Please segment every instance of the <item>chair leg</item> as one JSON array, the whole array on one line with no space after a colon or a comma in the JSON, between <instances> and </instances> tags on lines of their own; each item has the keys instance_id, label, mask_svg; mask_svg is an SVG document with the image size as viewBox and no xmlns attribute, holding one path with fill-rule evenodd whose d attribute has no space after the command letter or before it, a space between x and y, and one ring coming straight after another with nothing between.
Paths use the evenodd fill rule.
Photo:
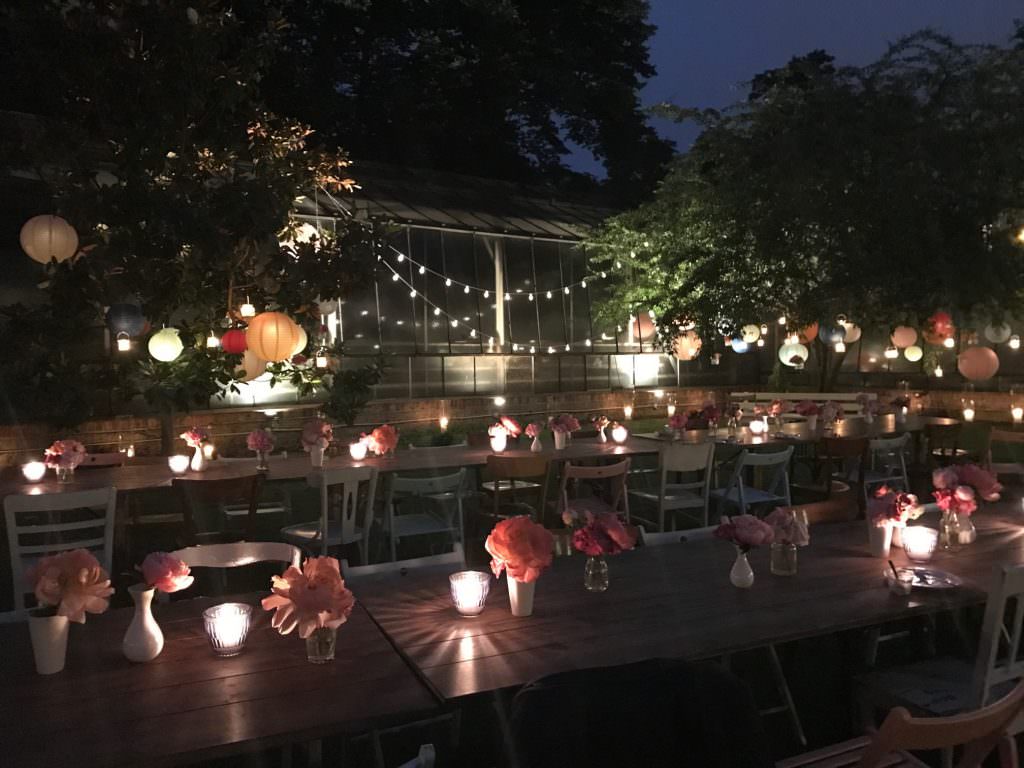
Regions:
<instances>
[{"instance_id":1,"label":"chair leg","mask_svg":"<svg viewBox=\"0 0 1024 768\"><path fill-rule=\"evenodd\" d=\"M394 507L393 504L389 510L389 536L390 558L391 562L395 562L397 558L396 553L396 542L394 521L395 521ZM367 564L365 561L363 565Z\"/></svg>"},{"instance_id":2,"label":"chair leg","mask_svg":"<svg viewBox=\"0 0 1024 768\"><path fill-rule=\"evenodd\" d=\"M1000 764L1000 768L1015 768L1020 765L1015 737L1011 735L1005 735L1000 741L998 747L998 752Z\"/></svg>"},{"instance_id":3,"label":"chair leg","mask_svg":"<svg viewBox=\"0 0 1024 768\"><path fill-rule=\"evenodd\" d=\"M773 674L779 692L782 697L796 737L802 746L807 746L806 737L785 676L774 643L767 646Z\"/></svg>"}]
</instances>

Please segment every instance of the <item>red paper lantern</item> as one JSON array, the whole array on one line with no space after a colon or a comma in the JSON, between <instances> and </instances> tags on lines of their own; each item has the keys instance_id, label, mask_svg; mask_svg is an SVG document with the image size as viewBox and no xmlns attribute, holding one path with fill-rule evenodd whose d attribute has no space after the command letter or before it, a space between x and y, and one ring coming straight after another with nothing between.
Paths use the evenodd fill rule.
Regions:
<instances>
[{"instance_id":1,"label":"red paper lantern","mask_svg":"<svg viewBox=\"0 0 1024 768\"><path fill-rule=\"evenodd\" d=\"M247 344L245 331L241 329L231 329L224 333L221 339L221 346L224 352L231 354L243 354L247 348Z\"/></svg>"},{"instance_id":2,"label":"red paper lantern","mask_svg":"<svg viewBox=\"0 0 1024 768\"><path fill-rule=\"evenodd\" d=\"M997 355L991 348L979 346L970 346L961 353L958 358L958 369L965 378L972 381L982 381L990 379L999 371L999 360Z\"/></svg>"},{"instance_id":3,"label":"red paper lantern","mask_svg":"<svg viewBox=\"0 0 1024 768\"><path fill-rule=\"evenodd\" d=\"M799 339L802 344L808 344L814 341L818 334L819 328L819 323L816 321L799 331Z\"/></svg>"},{"instance_id":4,"label":"red paper lantern","mask_svg":"<svg viewBox=\"0 0 1024 768\"><path fill-rule=\"evenodd\" d=\"M927 343L938 346L942 345L946 338L952 337L956 334L956 329L953 323L952 318L949 314L943 311L937 311L926 321L922 335Z\"/></svg>"}]
</instances>

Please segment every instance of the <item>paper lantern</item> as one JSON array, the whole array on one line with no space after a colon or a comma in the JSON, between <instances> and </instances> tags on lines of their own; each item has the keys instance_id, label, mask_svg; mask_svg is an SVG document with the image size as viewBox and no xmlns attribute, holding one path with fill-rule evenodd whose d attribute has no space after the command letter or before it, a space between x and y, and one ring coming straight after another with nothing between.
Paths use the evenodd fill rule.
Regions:
<instances>
[{"instance_id":1,"label":"paper lantern","mask_svg":"<svg viewBox=\"0 0 1024 768\"><path fill-rule=\"evenodd\" d=\"M151 356L158 361L170 362L178 358L184 349L177 328L164 328L152 335L148 343L148 349Z\"/></svg>"},{"instance_id":2,"label":"paper lantern","mask_svg":"<svg viewBox=\"0 0 1024 768\"><path fill-rule=\"evenodd\" d=\"M818 334L819 328L818 322L814 322L799 331L799 339L802 344L806 344L814 341Z\"/></svg>"},{"instance_id":3,"label":"paper lantern","mask_svg":"<svg viewBox=\"0 0 1024 768\"><path fill-rule=\"evenodd\" d=\"M783 344L779 351L779 359L783 364L791 367L802 368L809 356L809 351L805 345L798 343Z\"/></svg>"},{"instance_id":4,"label":"paper lantern","mask_svg":"<svg viewBox=\"0 0 1024 768\"><path fill-rule=\"evenodd\" d=\"M862 333L862 329L856 324L849 322L842 322L840 323L844 328L846 332L844 341L848 344L854 343L860 340Z\"/></svg>"},{"instance_id":5,"label":"paper lantern","mask_svg":"<svg viewBox=\"0 0 1024 768\"><path fill-rule=\"evenodd\" d=\"M733 338L730 343L733 351L739 354L745 354L749 349L749 344L741 338Z\"/></svg>"},{"instance_id":6,"label":"paper lantern","mask_svg":"<svg viewBox=\"0 0 1024 768\"><path fill-rule=\"evenodd\" d=\"M300 326L298 326L299 334L298 338L290 356L293 357L301 353L306 348L308 341L308 337L306 331Z\"/></svg>"},{"instance_id":7,"label":"paper lantern","mask_svg":"<svg viewBox=\"0 0 1024 768\"><path fill-rule=\"evenodd\" d=\"M921 360L923 356L923 351L921 347L916 345L911 345L906 347L903 354L906 360L910 362L917 362Z\"/></svg>"},{"instance_id":8,"label":"paper lantern","mask_svg":"<svg viewBox=\"0 0 1024 768\"><path fill-rule=\"evenodd\" d=\"M40 215L30 219L23 225L20 235L21 248L34 260L43 264L47 264L54 260L62 262L73 257L78 251L78 236L74 228L62 218L52 215Z\"/></svg>"},{"instance_id":9,"label":"paper lantern","mask_svg":"<svg viewBox=\"0 0 1024 768\"><path fill-rule=\"evenodd\" d=\"M759 326L752 324L747 324L741 330L741 339L748 344L756 342L760 338L761 332Z\"/></svg>"},{"instance_id":10,"label":"paper lantern","mask_svg":"<svg viewBox=\"0 0 1024 768\"><path fill-rule=\"evenodd\" d=\"M641 313L632 321L632 328L634 339L643 340L647 340L653 337L656 329L654 321L647 313Z\"/></svg>"},{"instance_id":11,"label":"paper lantern","mask_svg":"<svg viewBox=\"0 0 1024 768\"><path fill-rule=\"evenodd\" d=\"M267 361L259 358L252 351L248 349L244 351L241 364L236 369L236 375L240 375L241 381L246 382L252 381L262 375L266 371Z\"/></svg>"},{"instance_id":12,"label":"paper lantern","mask_svg":"<svg viewBox=\"0 0 1024 768\"><path fill-rule=\"evenodd\" d=\"M317 301L318 311L321 315L330 315L338 309L338 300L323 300L318 297Z\"/></svg>"},{"instance_id":13,"label":"paper lantern","mask_svg":"<svg viewBox=\"0 0 1024 768\"><path fill-rule=\"evenodd\" d=\"M221 346L224 352L231 354L243 354L247 348L246 334L244 330L236 328L226 331L221 339Z\"/></svg>"},{"instance_id":14,"label":"paper lantern","mask_svg":"<svg viewBox=\"0 0 1024 768\"><path fill-rule=\"evenodd\" d=\"M290 358L299 338L300 327L284 314L277 312L264 312L251 319L246 332L247 347L259 358L270 362L280 362Z\"/></svg>"},{"instance_id":15,"label":"paper lantern","mask_svg":"<svg viewBox=\"0 0 1024 768\"><path fill-rule=\"evenodd\" d=\"M998 344L1006 342L1010 337L1012 333L1011 327L1005 323L994 326L990 323L984 330L984 335L987 340L994 344Z\"/></svg>"},{"instance_id":16,"label":"paper lantern","mask_svg":"<svg viewBox=\"0 0 1024 768\"><path fill-rule=\"evenodd\" d=\"M690 330L684 332L675 338L673 342L673 350L676 358L682 361L692 361L699 355L702 345L702 340L696 331Z\"/></svg>"},{"instance_id":17,"label":"paper lantern","mask_svg":"<svg viewBox=\"0 0 1024 768\"><path fill-rule=\"evenodd\" d=\"M896 327L891 334L891 340L894 346L901 349L914 345L917 340L918 335L916 329L908 326L901 325Z\"/></svg>"},{"instance_id":18,"label":"paper lantern","mask_svg":"<svg viewBox=\"0 0 1024 768\"><path fill-rule=\"evenodd\" d=\"M146 321L139 306L128 303L117 303L110 306L106 315L106 321L110 329L116 333L125 333L131 336L137 336L145 331Z\"/></svg>"},{"instance_id":19,"label":"paper lantern","mask_svg":"<svg viewBox=\"0 0 1024 768\"><path fill-rule=\"evenodd\" d=\"M937 311L927 320L922 334L926 342L933 345L941 346L947 338L953 337L956 333L956 329L949 314L942 311Z\"/></svg>"},{"instance_id":20,"label":"paper lantern","mask_svg":"<svg viewBox=\"0 0 1024 768\"><path fill-rule=\"evenodd\" d=\"M999 358L991 348L979 346L969 346L958 356L958 369L963 376L971 381L982 381L990 379L999 371Z\"/></svg>"},{"instance_id":21,"label":"paper lantern","mask_svg":"<svg viewBox=\"0 0 1024 768\"><path fill-rule=\"evenodd\" d=\"M830 325L822 323L819 328L818 336L825 344L834 345L844 342L846 338L846 328L841 324Z\"/></svg>"}]
</instances>

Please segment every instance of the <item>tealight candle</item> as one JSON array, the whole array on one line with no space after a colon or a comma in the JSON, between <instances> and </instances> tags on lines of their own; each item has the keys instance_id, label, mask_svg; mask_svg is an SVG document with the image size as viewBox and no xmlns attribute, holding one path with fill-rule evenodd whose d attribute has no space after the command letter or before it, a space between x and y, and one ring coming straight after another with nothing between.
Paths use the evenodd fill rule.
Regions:
<instances>
[{"instance_id":1,"label":"tealight candle","mask_svg":"<svg viewBox=\"0 0 1024 768\"><path fill-rule=\"evenodd\" d=\"M634 406L630 405L623 406L624 419L628 420L632 418L633 412L633 407Z\"/></svg>"},{"instance_id":2,"label":"tealight candle","mask_svg":"<svg viewBox=\"0 0 1024 768\"><path fill-rule=\"evenodd\" d=\"M760 435L765 432L766 428L766 424L764 421L757 419L750 421L749 428L750 432L754 435Z\"/></svg>"},{"instance_id":3,"label":"tealight candle","mask_svg":"<svg viewBox=\"0 0 1024 768\"><path fill-rule=\"evenodd\" d=\"M31 461L21 466L22 473L26 480L32 483L40 482L46 474L46 466L44 462L38 461Z\"/></svg>"},{"instance_id":4,"label":"tealight candle","mask_svg":"<svg viewBox=\"0 0 1024 768\"><path fill-rule=\"evenodd\" d=\"M494 453L500 453L504 452L507 446L507 433L503 430L502 430L490 436L490 444L491 448Z\"/></svg>"},{"instance_id":5,"label":"tealight candle","mask_svg":"<svg viewBox=\"0 0 1024 768\"><path fill-rule=\"evenodd\" d=\"M938 540L938 531L932 528L924 526L909 526L902 531L902 538L904 550L908 558L915 561L922 562L930 560L937 546Z\"/></svg>"},{"instance_id":6,"label":"tealight candle","mask_svg":"<svg viewBox=\"0 0 1024 768\"><path fill-rule=\"evenodd\" d=\"M965 406L962 412L963 417L966 422L972 422L975 417L975 409L970 406Z\"/></svg>"},{"instance_id":7,"label":"tealight candle","mask_svg":"<svg viewBox=\"0 0 1024 768\"><path fill-rule=\"evenodd\" d=\"M674 416L676 412L676 404L667 404L667 415L670 417Z\"/></svg>"},{"instance_id":8,"label":"tealight candle","mask_svg":"<svg viewBox=\"0 0 1024 768\"><path fill-rule=\"evenodd\" d=\"M1011 409L1011 415L1014 423L1021 423L1024 418L1024 407L1016 406Z\"/></svg>"},{"instance_id":9,"label":"tealight candle","mask_svg":"<svg viewBox=\"0 0 1024 768\"><path fill-rule=\"evenodd\" d=\"M625 442L628 437L629 432L628 432L627 428L621 425L616 425L611 431L611 436L614 442L621 444Z\"/></svg>"},{"instance_id":10,"label":"tealight candle","mask_svg":"<svg viewBox=\"0 0 1024 768\"><path fill-rule=\"evenodd\" d=\"M449 424L449 419L446 415L439 418L439 426L441 431L447 431Z\"/></svg>"},{"instance_id":11,"label":"tealight candle","mask_svg":"<svg viewBox=\"0 0 1024 768\"><path fill-rule=\"evenodd\" d=\"M203 613L204 627L212 649L219 656L237 656L243 649L250 628L252 607L242 603L225 603L206 609Z\"/></svg>"},{"instance_id":12,"label":"tealight candle","mask_svg":"<svg viewBox=\"0 0 1024 768\"><path fill-rule=\"evenodd\" d=\"M357 461L362 461L366 456L368 447L366 441L360 440L349 444L349 450L351 458Z\"/></svg>"},{"instance_id":13,"label":"tealight candle","mask_svg":"<svg viewBox=\"0 0 1024 768\"><path fill-rule=\"evenodd\" d=\"M202 448L204 456L207 460L213 460L215 453L215 445L211 443L204 443Z\"/></svg>"},{"instance_id":14,"label":"tealight candle","mask_svg":"<svg viewBox=\"0 0 1024 768\"><path fill-rule=\"evenodd\" d=\"M182 475L188 470L190 462L190 457L186 455L173 455L168 458L168 465L173 474Z\"/></svg>"},{"instance_id":15,"label":"tealight candle","mask_svg":"<svg viewBox=\"0 0 1024 768\"><path fill-rule=\"evenodd\" d=\"M463 571L450 575L450 587L452 602L459 613L465 616L475 616L480 614L484 609L490 586L490 575L480 571Z\"/></svg>"},{"instance_id":16,"label":"tealight candle","mask_svg":"<svg viewBox=\"0 0 1024 768\"><path fill-rule=\"evenodd\" d=\"M133 444L130 444L127 448L125 453L127 458L134 458L136 455L136 451Z\"/></svg>"}]
</instances>

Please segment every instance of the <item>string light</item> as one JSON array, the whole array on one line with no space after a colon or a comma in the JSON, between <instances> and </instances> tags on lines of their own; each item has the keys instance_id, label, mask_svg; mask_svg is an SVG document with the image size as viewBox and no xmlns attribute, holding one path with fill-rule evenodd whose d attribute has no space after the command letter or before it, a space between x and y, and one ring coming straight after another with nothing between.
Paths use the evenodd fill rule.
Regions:
<instances>
[{"instance_id":1,"label":"string light","mask_svg":"<svg viewBox=\"0 0 1024 768\"><path fill-rule=\"evenodd\" d=\"M424 266L420 266L418 270L419 275L424 275L426 271L426 269Z\"/></svg>"},{"instance_id":2,"label":"string light","mask_svg":"<svg viewBox=\"0 0 1024 768\"><path fill-rule=\"evenodd\" d=\"M400 277L396 271L392 276L392 281L396 282L399 281Z\"/></svg>"}]
</instances>

